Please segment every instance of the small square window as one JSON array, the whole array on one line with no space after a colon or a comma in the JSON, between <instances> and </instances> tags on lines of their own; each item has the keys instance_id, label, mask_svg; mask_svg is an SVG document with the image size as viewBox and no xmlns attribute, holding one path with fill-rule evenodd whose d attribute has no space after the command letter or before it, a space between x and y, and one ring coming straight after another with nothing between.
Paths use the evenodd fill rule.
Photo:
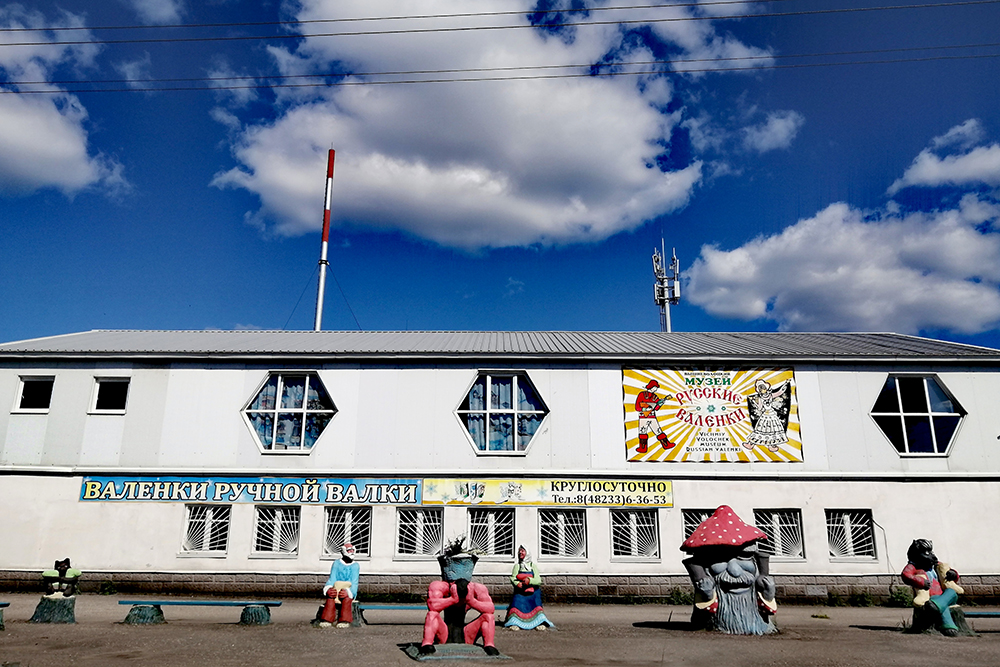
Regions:
<instances>
[{"instance_id":1,"label":"small square window","mask_svg":"<svg viewBox=\"0 0 1000 667\"><path fill-rule=\"evenodd\" d=\"M514 509L492 509L470 508L468 512L469 524L468 534L469 542L472 547L481 551L488 556L497 556L512 557L514 553Z\"/></svg>"},{"instance_id":2,"label":"small square window","mask_svg":"<svg viewBox=\"0 0 1000 667\"><path fill-rule=\"evenodd\" d=\"M187 505L186 531L181 551L186 554L223 554L227 551L231 511L231 505Z\"/></svg>"},{"instance_id":3,"label":"small square window","mask_svg":"<svg viewBox=\"0 0 1000 667\"><path fill-rule=\"evenodd\" d=\"M258 506L256 514L256 519L253 543L253 552L257 554L280 555L293 555L297 553L299 540L300 514L300 507L288 507Z\"/></svg>"},{"instance_id":4,"label":"small square window","mask_svg":"<svg viewBox=\"0 0 1000 667\"><path fill-rule=\"evenodd\" d=\"M540 554L544 556L564 558L587 559L586 511L582 509L554 509L552 510L539 510L540 548Z\"/></svg>"},{"instance_id":5,"label":"small square window","mask_svg":"<svg viewBox=\"0 0 1000 667\"><path fill-rule=\"evenodd\" d=\"M125 411L127 402L130 378L97 378L94 405L94 412L115 412L120 413Z\"/></svg>"},{"instance_id":6,"label":"small square window","mask_svg":"<svg viewBox=\"0 0 1000 667\"><path fill-rule=\"evenodd\" d=\"M659 559L659 534L656 510L625 510L611 509L612 547L612 553L614 557L649 559Z\"/></svg>"},{"instance_id":7,"label":"small square window","mask_svg":"<svg viewBox=\"0 0 1000 667\"><path fill-rule=\"evenodd\" d=\"M797 509L754 509L754 524L768 536L759 542L759 549L762 554L779 559L805 559L801 511Z\"/></svg>"},{"instance_id":8,"label":"small square window","mask_svg":"<svg viewBox=\"0 0 1000 667\"><path fill-rule=\"evenodd\" d=\"M346 543L351 543L355 548L357 556L365 557L370 555L371 528L371 507L326 507L326 526L323 557L339 557L341 548Z\"/></svg>"},{"instance_id":9,"label":"small square window","mask_svg":"<svg viewBox=\"0 0 1000 667\"><path fill-rule=\"evenodd\" d=\"M716 510L710 509L682 509L683 525L683 539L686 540L693 534L700 524L713 515Z\"/></svg>"},{"instance_id":10,"label":"small square window","mask_svg":"<svg viewBox=\"0 0 1000 667\"><path fill-rule=\"evenodd\" d=\"M840 560L877 560L876 555L872 515L871 510L854 510L826 509L829 554L831 559Z\"/></svg>"},{"instance_id":11,"label":"small square window","mask_svg":"<svg viewBox=\"0 0 1000 667\"><path fill-rule=\"evenodd\" d=\"M16 410L30 412L45 412L49 410L54 381L54 377L22 377Z\"/></svg>"},{"instance_id":12,"label":"small square window","mask_svg":"<svg viewBox=\"0 0 1000 667\"><path fill-rule=\"evenodd\" d=\"M406 556L433 556L439 553L443 547L443 513L441 509L433 508L427 509L399 508L397 518L397 555Z\"/></svg>"}]
</instances>

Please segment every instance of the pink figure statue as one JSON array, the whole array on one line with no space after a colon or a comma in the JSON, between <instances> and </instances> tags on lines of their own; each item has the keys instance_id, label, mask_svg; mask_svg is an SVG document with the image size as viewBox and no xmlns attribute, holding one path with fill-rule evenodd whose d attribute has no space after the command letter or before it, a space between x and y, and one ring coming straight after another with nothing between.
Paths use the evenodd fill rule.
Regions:
<instances>
[{"instance_id":1,"label":"pink figure statue","mask_svg":"<svg viewBox=\"0 0 1000 667\"><path fill-rule=\"evenodd\" d=\"M495 647L495 607L486 587L481 584L460 579L456 582L434 581L429 585L427 602L428 610L425 620L422 642L419 650L421 655L427 655L435 652L434 643L449 643L449 625L442 616L442 612L451 616L459 618L463 623L465 614L470 608L479 612L479 616L464 626L464 643L473 644L479 636L483 636L484 652L488 655L498 655L499 651ZM452 643L459 643L453 636Z\"/></svg>"}]
</instances>

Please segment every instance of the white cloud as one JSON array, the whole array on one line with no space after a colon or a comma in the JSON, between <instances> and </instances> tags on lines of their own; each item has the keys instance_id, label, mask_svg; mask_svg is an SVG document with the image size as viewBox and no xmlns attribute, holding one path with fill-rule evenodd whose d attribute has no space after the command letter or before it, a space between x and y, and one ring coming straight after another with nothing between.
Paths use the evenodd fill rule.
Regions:
<instances>
[{"instance_id":1,"label":"white cloud","mask_svg":"<svg viewBox=\"0 0 1000 667\"><path fill-rule=\"evenodd\" d=\"M143 56L129 61L123 61L115 64L114 66L121 76L129 81L127 84L130 88L141 88L150 86L140 80L151 78L151 58L149 53L145 52Z\"/></svg>"},{"instance_id":2,"label":"white cloud","mask_svg":"<svg viewBox=\"0 0 1000 667\"><path fill-rule=\"evenodd\" d=\"M714 315L748 320L763 319L775 321L782 330L894 331L908 333L938 329L974 334L1000 325L1000 205L968 193L955 209L901 216L884 209L879 219L869 219L860 211L842 203L833 204L810 219L802 220L774 236L758 238L730 252L706 245L688 273L688 299Z\"/></svg>"},{"instance_id":3,"label":"white cloud","mask_svg":"<svg viewBox=\"0 0 1000 667\"><path fill-rule=\"evenodd\" d=\"M1000 144L994 143L987 146L971 147L982 140L984 133L978 120L972 119L950 129L947 133L933 139L930 147L921 151L906 170L886 191L890 196L907 187L916 186L932 187L947 186L962 186L983 184L993 186L1000 185ZM932 151L955 146L967 152L959 154L940 156Z\"/></svg>"},{"instance_id":4,"label":"white cloud","mask_svg":"<svg viewBox=\"0 0 1000 667\"><path fill-rule=\"evenodd\" d=\"M180 21L184 12L184 3L180 0L124 0L136 13L140 20L147 24L157 25L162 24L176 23Z\"/></svg>"},{"instance_id":5,"label":"white cloud","mask_svg":"<svg viewBox=\"0 0 1000 667\"><path fill-rule=\"evenodd\" d=\"M281 234L297 234L318 229L326 148L332 143L338 149L333 219L340 224L399 230L449 246L471 248L597 241L685 205L701 178L702 164L696 161L664 174L655 164L682 114L661 111L676 93L665 81L621 77L417 85L340 87L316 91L283 91L277 119L248 127L234 142L233 152L241 166L216 176L215 186L246 188L260 197L261 207L248 216L254 224L273 226ZM531 29L307 39L294 51L270 49L283 73L322 72L338 61L358 72L427 69L561 65L596 62L612 51L618 59L653 60L643 47L624 47L616 26L576 28L572 41ZM716 35L705 21L655 27L690 55L750 52L732 38ZM399 15L398 3L387 0L303 0L297 19ZM466 12L468 4L457 0L435 2L433 13ZM476 10L510 10L510 0L483 0ZM456 25L443 19L422 21L421 27ZM399 27L385 22L355 28ZM408 11L419 14L424 5L412 4ZM535 3L518 0L526 12Z\"/></svg>"},{"instance_id":6,"label":"white cloud","mask_svg":"<svg viewBox=\"0 0 1000 667\"><path fill-rule=\"evenodd\" d=\"M55 86L48 86L49 93L34 95L0 94L0 194L25 195L42 188L55 188L70 196L87 187L100 186L114 194L128 188L119 163L104 155L90 153L85 125L87 111L75 96L62 92ZM48 44L45 33L26 33L38 40L38 46L0 49L0 66L11 83L2 87L15 90L18 82L47 80L56 67L90 68L97 53L97 46L60 46ZM17 4L0 8L0 28L45 28L49 25L40 13L26 10ZM83 26L81 18L63 11L53 25ZM89 33L83 31L79 39L86 39ZM42 87L32 86L35 91Z\"/></svg>"},{"instance_id":7,"label":"white cloud","mask_svg":"<svg viewBox=\"0 0 1000 667\"><path fill-rule=\"evenodd\" d=\"M744 128L743 133L743 144L746 149L762 153L778 149L786 149L790 147L792 142L805 121L805 117L795 111L789 110L787 111L776 111L769 114L764 122L758 125Z\"/></svg>"}]
</instances>

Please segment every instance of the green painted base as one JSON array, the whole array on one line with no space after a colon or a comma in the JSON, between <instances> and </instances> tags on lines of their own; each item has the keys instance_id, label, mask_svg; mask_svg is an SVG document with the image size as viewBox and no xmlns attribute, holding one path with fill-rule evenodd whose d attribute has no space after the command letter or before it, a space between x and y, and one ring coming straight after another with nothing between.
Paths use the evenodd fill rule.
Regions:
<instances>
[{"instance_id":1,"label":"green painted base","mask_svg":"<svg viewBox=\"0 0 1000 667\"><path fill-rule=\"evenodd\" d=\"M266 625L270 624L270 612L268 607L264 605L250 605L243 608L239 625Z\"/></svg>"},{"instance_id":2,"label":"green painted base","mask_svg":"<svg viewBox=\"0 0 1000 667\"><path fill-rule=\"evenodd\" d=\"M441 660L513 660L500 652L496 655L488 655L482 646L473 644L463 644L459 643L449 644L438 644L434 646L436 652L424 655L420 653L420 644L411 643L401 647L409 658L420 661Z\"/></svg>"},{"instance_id":3,"label":"green painted base","mask_svg":"<svg viewBox=\"0 0 1000 667\"><path fill-rule=\"evenodd\" d=\"M133 605L127 615L123 623L136 625L141 624L161 624L166 623L161 607L157 605Z\"/></svg>"},{"instance_id":4,"label":"green painted base","mask_svg":"<svg viewBox=\"0 0 1000 667\"><path fill-rule=\"evenodd\" d=\"M42 596L29 622L36 623L75 624L75 596L69 597L63 597L60 593L53 596Z\"/></svg>"}]
</instances>

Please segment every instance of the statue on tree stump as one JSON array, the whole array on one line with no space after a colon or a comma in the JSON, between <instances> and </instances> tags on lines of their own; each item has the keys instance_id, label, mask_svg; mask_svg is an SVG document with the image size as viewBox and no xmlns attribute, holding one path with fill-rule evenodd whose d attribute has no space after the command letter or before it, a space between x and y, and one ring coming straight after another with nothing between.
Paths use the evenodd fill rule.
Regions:
<instances>
[{"instance_id":1,"label":"statue on tree stump","mask_svg":"<svg viewBox=\"0 0 1000 667\"><path fill-rule=\"evenodd\" d=\"M945 636L974 635L957 603L959 594L965 594L959 583L959 574L946 564L939 561L933 551L933 543L925 539L916 539L911 544L907 552L908 563L901 573L902 580L912 587L914 612L911 632L923 632L935 629Z\"/></svg>"},{"instance_id":2,"label":"statue on tree stump","mask_svg":"<svg viewBox=\"0 0 1000 667\"><path fill-rule=\"evenodd\" d=\"M767 537L760 529L744 523L729 506L723 505L701 524L680 547L691 556L683 561L695 588L695 603L691 621L696 628L717 630L727 634L760 635L778 632L771 618L777 611L774 582L769 573L769 558L758 551L758 541Z\"/></svg>"},{"instance_id":3,"label":"statue on tree stump","mask_svg":"<svg viewBox=\"0 0 1000 667\"><path fill-rule=\"evenodd\" d=\"M81 571L71 567L70 558L55 561L53 569L42 571L42 577L46 587L46 593L40 600L30 621L34 623L75 623L75 599L79 577L83 575Z\"/></svg>"}]
</instances>

